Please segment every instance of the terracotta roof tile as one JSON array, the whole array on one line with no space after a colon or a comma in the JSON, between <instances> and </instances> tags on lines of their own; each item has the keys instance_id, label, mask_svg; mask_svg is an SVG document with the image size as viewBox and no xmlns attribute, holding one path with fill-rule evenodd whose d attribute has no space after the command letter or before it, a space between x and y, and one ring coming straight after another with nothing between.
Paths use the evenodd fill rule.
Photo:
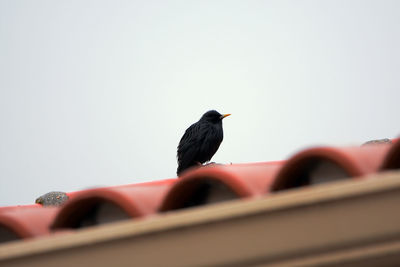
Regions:
<instances>
[{"instance_id":1,"label":"terracotta roof tile","mask_svg":"<svg viewBox=\"0 0 400 267\"><path fill-rule=\"evenodd\" d=\"M344 178L356 177L358 178L371 173L379 171L388 152L391 147L391 144L374 144L374 145L351 147L317 147L303 150L290 158L282 169L278 174L271 188L272 192L300 186L327 182Z\"/></svg>"},{"instance_id":2,"label":"terracotta roof tile","mask_svg":"<svg viewBox=\"0 0 400 267\"><path fill-rule=\"evenodd\" d=\"M179 209L215 203L233 199L256 198L271 194L278 194L280 190L352 178L360 179L371 173L400 168L400 144L399 139L393 139L392 144L388 142L354 147L317 147L305 149L295 154L285 161L266 162L224 165L216 164L189 170L179 179L169 179L151 182L91 189L67 193L69 200L60 207L43 207L37 204L33 205L6 207L0 207L0 242L5 242L17 239L35 237L48 234L52 231L61 231L66 228L73 232L73 229L112 222L127 219L149 216Z\"/></svg>"},{"instance_id":3,"label":"terracotta roof tile","mask_svg":"<svg viewBox=\"0 0 400 267\"><path fill-rule=\"evenodd\" d=\"M395 169L399 169L400 167L400 138L398 138L393 140L392 139L393 144L390 149L387 153L381 167L382 170Z\"/></svg>"},{"instance_id":4,"label":"terracotta roof tile","mask_svg":"<svg viewBox=\"0 0 400 267\"><path fill-rule=\"evenodd\" d=\"M129 185L90 189L78 192L65 204L57 215L52 225L52 229L78 228L107 223L120 220L148 215L156 212L167 191L177 179L168 179L159 181Z\"/></svg>"},{"instance_id":5,"label":"terracotta roof tile","mask_svg":"<svg viewBox=\"0 0 400 267\"><path fill-rule=\"evenodd\" d=\"M221 165L217 164L199 168L186 172L171 189L168 193L161 206L159 211L166 211L219 202L231 199L251 197L259 196L266 193L276 174L285 161L271 162L243 164Z\"/></svg>"},{"instance_id":6,"label":"terracotta roof tile","mask_svg":"<svg viewBox=\"0 0 400 267\"><path fill-rule=\"evenodd\" d=\"M0 242L5 242L25 238L29 238L49 234L49 227L53 220L59 208L55 207L43 207L40 205L37 204L33 205L19 206L0 208Z\"/></svg>"}]
</instances>

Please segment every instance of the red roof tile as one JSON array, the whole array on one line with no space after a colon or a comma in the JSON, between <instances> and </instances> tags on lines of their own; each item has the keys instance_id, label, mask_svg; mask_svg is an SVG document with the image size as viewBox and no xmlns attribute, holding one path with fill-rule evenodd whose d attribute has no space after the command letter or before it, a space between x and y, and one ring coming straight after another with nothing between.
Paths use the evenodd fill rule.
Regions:
<instances>
[{"instance_id":1,"label":"red roof tile","mask_svg":"<svg viewBox=\"0 0 400 267\"><path fill-rule=\"evenodd\" d=\"M395 169L399 169L400 167L400 138L398 138L391 141L395 144L393 144L388 152L385 157L385 159L381 167L381 170Z\"/></svg>"},{"instance_id":2,"label":"red roof tile","mask_svg":"<svg viewBox=\"0 0 400 267\"><path fill-rule=\"evenodd\" d=\"M374 144L357 147L316 147L302 150L285 161L224 165L216 164L188 170L178 179L170 179L144 183L91 189L67 193L69 200L59 208L44 208L38 205L7 207L0 208L0 243L15 239L32 237L49 234L51 224L53 230L71 229L112 222L125 219L147 216L160 212L164 212L235 199L260 197L276 191L295 187L328 182L349 178L359 179L368 174L389 169L400 169L400 144L399 139L393 139L393 144L387 143Z\"/></svg>"},{"instance_id":3,"label":"red roof tile","mask_svg":"<svg viewBox=\"0 0 400 267\"><path fill-rule=\"evenodd\" d=\"M127 219L131 217L139 217L151 214L156 212L167 191L177 179L168 179L159 181L136 184L84 190L73 195L72 199L65 204L57 215L52 225L52 229L76 228L112 222L118 220Z\"/></svg>"},{"instance_id":4,"label":"red roof tile","mask_svg":"<svg viewBox=\"0 0 400 267\"><path fill-rule=\"evenodd\" d=\"M37 204L34 205L7 207L0 208L0 242L4 242L24 238L29 238L49 234L49 226L53 220L59 208L55 207L43 207Z\"/></svg>"},{"instance_id":5,"label":"red roof tile","mask_svg":"<svg viewBox=\"0 0 400 267\"><path fill-rule=\"evenodd\" d=\"M276 191L308 184L320 183L347 177L361 177L368 174L379 171L388 152L391 147L390 143L373 145L352 147L317 147L303 150L290 158L282 169L278 174L271 188L272 191Z\"/></svg>"},{"instance_id":6,"label":"red roof tile","mask_svg":"<svg viewBox=\"0 0 400 267\"><path fill-rule=\"evenodd\" d=\"M185 172L176 184L171 188L162 204L160 211L165 211L224 201L230 199L252 197L264 194L267 190L284 161L277 162L268 162L244 164L221 165L217 164L199 168Z\"/></svg>"}]
</instances>

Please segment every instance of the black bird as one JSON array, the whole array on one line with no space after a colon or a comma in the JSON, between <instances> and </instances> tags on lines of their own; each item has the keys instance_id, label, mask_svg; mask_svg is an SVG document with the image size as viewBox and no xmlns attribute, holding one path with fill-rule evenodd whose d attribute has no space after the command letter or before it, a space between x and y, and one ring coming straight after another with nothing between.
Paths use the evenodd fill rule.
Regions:
<instances>
[{"instance_id":1,"label":"black bird","mask_svg":"<svg viewBox=\"0 0 400 267\"><path fill-rule=\"evenodd\" d=\"M177 148L177 155L178 165L177 172L178 176L185 170L193 166L200 165L205 162L209 161L218 149L223 139L222 119L232 114L221 114L214 110L210 110L203 115L198 122L191 125L185 132L181 139Z\"/></svg>"}]
</instances>

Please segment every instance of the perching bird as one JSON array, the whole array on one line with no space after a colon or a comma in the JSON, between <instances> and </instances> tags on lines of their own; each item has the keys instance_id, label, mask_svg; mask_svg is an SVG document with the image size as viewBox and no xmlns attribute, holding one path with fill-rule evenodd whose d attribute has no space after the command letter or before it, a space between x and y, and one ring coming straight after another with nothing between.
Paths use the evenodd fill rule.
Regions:
<instances>
[{"instance_id":1,"label":"perching bird","mask_svg":"<svg viewBox=\"0 0 400 267\"><path fill-rule=\"evenodd\" d=\"M218 149L223 139L222 119L232 114L221 114L214 110L210 110L203 115L198 122L191 125L185 132L181 139L177 148L177 155L178 165L177 172L178 176L185 170L193 166L200 165L205 162L209 161Z\"/></svg>"}]
</instances>

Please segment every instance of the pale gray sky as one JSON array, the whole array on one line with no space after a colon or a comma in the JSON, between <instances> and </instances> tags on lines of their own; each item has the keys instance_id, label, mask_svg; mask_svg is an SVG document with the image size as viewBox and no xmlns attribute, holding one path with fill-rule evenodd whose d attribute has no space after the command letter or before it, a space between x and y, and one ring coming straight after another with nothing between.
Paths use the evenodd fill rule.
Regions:
<instances>
[{"instance_id":1,"label":"pale gray sky","mask_svg":"<svg viewBox=\"0 0 400 267\"><path fill-rule=\"evenodd\" d=\"M225 139L213 160L220 163L265 161L285 159L300 149L317 144L343 145L356 144L375 138L395 137L400 134L398 119L400 92L400 1L80 1L0 0L0 205L31 204L37 196L52 190L71 191L94 186L124 184L175 177L176 165L176 147L185 129L209 109L216 109L222 113L233 113L224 122Z\"/></svg>"}]
</instances>

